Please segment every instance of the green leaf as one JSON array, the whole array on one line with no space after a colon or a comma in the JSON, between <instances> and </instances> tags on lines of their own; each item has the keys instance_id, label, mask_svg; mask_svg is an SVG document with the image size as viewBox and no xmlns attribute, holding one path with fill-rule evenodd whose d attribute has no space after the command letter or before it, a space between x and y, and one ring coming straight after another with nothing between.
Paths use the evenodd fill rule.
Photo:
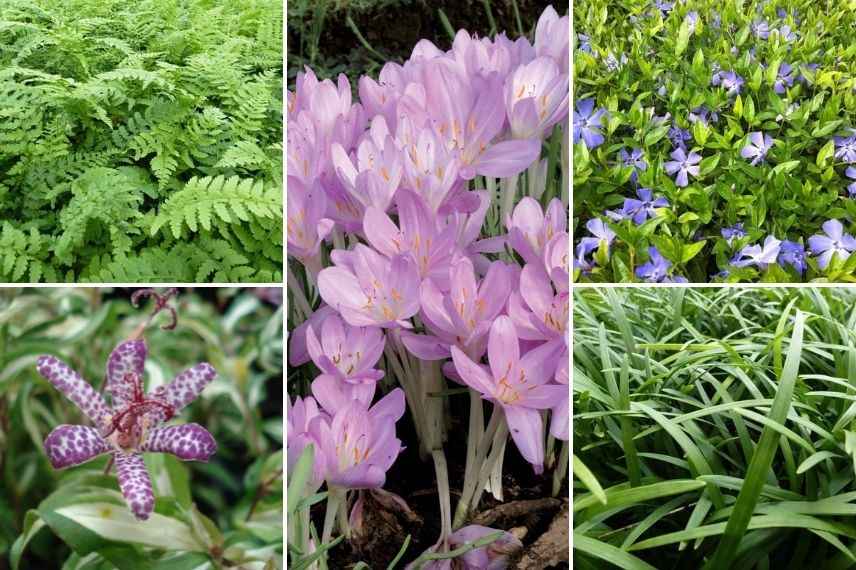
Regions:
<instances>
[{"instance_id":1,"label":"green leaf","mask_svg":"<svg viewBox=\"0 0 856 570\"><path fill-rule=\"evenodd\" d=\"M603 542L580 533L573 532L573 541L574 549L609 563L624 570L655 570L657 569L631 554L610 544Z\"/></svg>"},{"instance_id":2,"label":"green leaf","mask_svg":"<svg viewBox=\"0 0 856 570\"><path fill-rule=\"evenodd\" d=\"M737 499L721 540L707 568L713 569L726 568L731 565L747 529L762 489L774 455L778 446L780 434L769 426L765 426L754 452L749 466L744 485ZM804 321L803 313L797 310L789 348L769 417L773 421L784 425L792 402L792 396L799 370L802 348ZM786 319L789 315L785 313L781 318Z\"/></svg>"},{"instance_id":3,"label":"green leaf","mask_svg":"<svg viewBox=\"0 0 856 570\"><path fill-rule=\"evenodd\" d=\"M816 159L816 163L818 167L823 168L829 158L833 156L834 152L834 141L830 139L820 150L817 155Z\"/></svg>"},{"instance_id":4,"label":"green leaf","mask_svg":"<svg viewBox=\"0 0 856 570\"><path fill-rule=\"evenodd\" d=\"M287 493L287 502L288 514L291 515L295 513L298 504L304 496L306 492L306 487L311 477L314 463L314 445L310 444L305 447L292 472L291 479L288 484Z\"/></svg>"},{"instance_id":5,"label":"green leaf","mask_svg":"<svg viewBox=\"0 0 856 570\"><path fill-rule=\"evenodd\" d=\"M644 144L649 147L655 144L665 137L671 127L668 125L662 125L653 129L647 133L644 139Z\"/></svg>"},{"instance_id":6,"label":"green leaf","mask_svg":"<svg viewBox=\"0 0 856 570\"><path fill-rule=\"evenodd\" d=\"M706 240L700 240L702 241L697 241L690 244L684 244L682 250L681 262L686 263L695 257L704 247L706 243Z\"/></svg>"},{"instance_id":7,"label":"green leaf","mask_svg":"<svg viewBox=\"0 0 856 570\"><path fill-rule=\"evenodd\" d=\"M607 498L601 486L596 477L582 461L574 454L572 454L573 465L572 470L573 474L583 483L602 504L607 504Z\"/></svg>"},{"instance_id":8,"label":"green leaf","mask_svg":"<svg viewBox=\"0 0 856 570\"><path fill-rule=\"evenodd\" d=\"M675 54L678 58L686 50L691 32L689 19L684 19L682 22L679 30L675 47Z\"/></svg>"},{"instance_id":9,"label":"green leaf","mask_svg":"<svg viewBox=\"0 0 856 570\"><path fill-rule=\"evenodd\" d=\"M25 515L23 528L21 533L12 545L10 553L10 559L12 570L17 570L19 566L21 557L29 541L37 534L39 530L45 526L45 522L39 517L38 511L31 509Z\"/></svg>"},{"instance_id":10,"label":"green leaf","mask_svg":"<svg viewBox=\"0 0 856 570\"><path fill-rule=\"evenodd\" d=\"M771 171L773 176L780 174L786 174L791 172L799 166L800 162L799 160L792 160L779 164Z\"/></svg>"},{"instance_id":11,"label":"green leaf","mask_svg":"<svg viewBox=\"0 0 856 570\"><path fill-rule=\"evenodd\" d=\"M717 166L721 157L721 153L717 153L714 155L706 158L701 161L700 166L700 172L699 176L703 177L711 173Z\"/></svg>"},{"instance_id":12,"label":"green leaf","mask_svg":"<svg viewBox=\"0 0 856 570\"><path fill-rule=\"evenodd\" d=\"M733 113L737 118L741 118L743 113L743 102L742 98L739 93L735 99L733 109Z\"/></svg>"}]
</instances>

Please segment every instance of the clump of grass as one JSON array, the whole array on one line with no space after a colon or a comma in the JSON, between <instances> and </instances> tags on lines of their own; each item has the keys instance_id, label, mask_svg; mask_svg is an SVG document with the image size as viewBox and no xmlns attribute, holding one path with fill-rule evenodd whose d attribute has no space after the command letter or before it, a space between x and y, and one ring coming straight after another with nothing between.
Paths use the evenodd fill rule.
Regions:
<instances>
[{"instance_id":1,"label":"clump of grass","mask_svg":"<svg viewBox=\"0 0 856 570\"><path fill-rule=\"evenodd\" d=\"M856 289L644 289L578 290L574 300L574 526L575 568L619 567L629 569L697 568L702 569L844 569L856 566L856 486L854 482L856 456Z\"/></svg>"}]
</instances>

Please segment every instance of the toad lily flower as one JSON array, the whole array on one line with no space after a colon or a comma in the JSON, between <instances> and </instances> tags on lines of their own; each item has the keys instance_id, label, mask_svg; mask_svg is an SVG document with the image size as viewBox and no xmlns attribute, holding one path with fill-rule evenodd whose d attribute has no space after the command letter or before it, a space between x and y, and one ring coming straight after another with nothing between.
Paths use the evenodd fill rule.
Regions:
<instances>
[{"instance_id":1,"label":"toad lily flower","mask_svg":"<svg viewBox=\"0 0 856 570\"><path fill-rule=\"evenodd\" d=\"M354 326L379 326L387 328L412 327L407 320L419 310L418 292L420 280L417 266L408 253L388 259L365 245L358 244L353 251L334 258L334 262L338 259L337 265L323 269L318 276L318 289L323 300L340 313L344 320Z\"/></svg>"},{"instance_id":2,"label":"toad lily flower","mask_svg":"<svg viewBox=\"0 0 856 570\"><path fill-rule=\"evenodd\" d=\"M210 364L200 363L176 376L175 380L144 395L142 380L147 348L144 340L129 340L118 345L110 355L107 365L107 391L111 394L113 406L109 407L98 392L67 364L53 356L41 356L36 363L38 372L75 404L96 426L60 425L49 434L43 445L53 468L60 469L82 464L102 454L111 453L116 464L120 489L130 509L138 520L146 520L154 508L154 499L151 482L142 457L143 452L168 452L183 460L207 461L216 452L216 442L205 428L197 424L188 424L159 427L195 399L208 383L214 379L216 372Z\"/></svg>"},{"instance_id":3,"label":"toad lily flower","mask_svg":"<svg viewBox=\"0 0 856 570\"><path fill-rule=\"evenodd\" d=\"M501 316L492 323L488 345L489 373L456 346L451 349L454 365L464 383L483 394L485 398L501 406L504 412L512 438L525 459L533 465L536 473L543 473L544 444L543 439L543 427L540 410L549 409L567 393L567 386L547 383L554 375L559 353L564 349L564 342L545 343L521 356L519 342L514 324L509 317Z\"/></svg>"}]
</instances>

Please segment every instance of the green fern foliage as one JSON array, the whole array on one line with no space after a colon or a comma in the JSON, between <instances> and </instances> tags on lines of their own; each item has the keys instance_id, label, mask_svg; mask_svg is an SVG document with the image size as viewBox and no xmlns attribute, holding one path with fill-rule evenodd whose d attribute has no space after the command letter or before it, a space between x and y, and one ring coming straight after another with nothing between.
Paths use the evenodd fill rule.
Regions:
<instances>
[{"instance_id":1,"label":"green fern foliage","mask_svg":"<svg viewBox=\"0 0 856 570\"><path fill-rule=\"evenodd\" d=\"M163 282L273 282L282 280L282 1L273 0L1 0L0 5L0 281Z\"/></svg>"}]
</instances>

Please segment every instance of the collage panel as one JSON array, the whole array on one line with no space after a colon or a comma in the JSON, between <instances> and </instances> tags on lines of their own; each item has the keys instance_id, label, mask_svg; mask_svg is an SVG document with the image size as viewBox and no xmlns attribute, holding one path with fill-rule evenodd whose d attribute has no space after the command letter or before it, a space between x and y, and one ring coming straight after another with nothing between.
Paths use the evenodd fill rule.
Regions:
<instances>
[{"instance_id":1,"label":"collage panel","mask_svg":"<svg viewBox=\"0 0 856 570\"><path fill-rule=\"evenodd\" d=\"M852 36L856 21L852 2L816 2L811 0L718 2L706 0L587 0L574 3L574 254L575 280L582 283L677 282L707 283L784 282L853 282L856 275L856 181L856 58Z\"/></svg>"},{"instance_id":2,"label":"collage panel","mask_svg":"<svg viewBox=\"0 0 856 570\"><path fill-rule=\"evenodd\" d=\"M0 4L0 283L281 283L283 279L283 0L3 0Z\"/></svg>"},{"instance_id":3,"label":"collage panel","mask_svg":"<svg viewBox=\"0 0 856 570\"><path fill-rule=\"evenodd\" d=\"M841 569L854 567L851 530L854 494L853 387L856 376L856 289L841 287L667 288L650 286L638 288L589 288L575 291L573 360L574 510L574 568L796 568Z\"/></svg>"},{"instance_id":4,"label":"collage panel","mask_svg":"<svg viewBox=\"0 0 856 570\"><path fill-rule=\"evenodd\" d=\"M281 288L174 288L160 289L104 287L14 288L0 288L0 552L0 567L16 569L182 569L225 568L268 569L283 568L283 292Z\"/></svg>"},{"instance_id":5,"label":"collage panel","mask_svg":"<svg viewBox=\"0 0 856 570\"><path fill-rule=\"evenodd\" d=\"M290 2L287 8L287 324L289 333L287 390L288 567L330 569L569 569L569 345L570 279L568 226L570 185L569 124L570 5L566 2L535 0L452 1L368 0L346 3Z\"/></svg>"}]
</instances>

